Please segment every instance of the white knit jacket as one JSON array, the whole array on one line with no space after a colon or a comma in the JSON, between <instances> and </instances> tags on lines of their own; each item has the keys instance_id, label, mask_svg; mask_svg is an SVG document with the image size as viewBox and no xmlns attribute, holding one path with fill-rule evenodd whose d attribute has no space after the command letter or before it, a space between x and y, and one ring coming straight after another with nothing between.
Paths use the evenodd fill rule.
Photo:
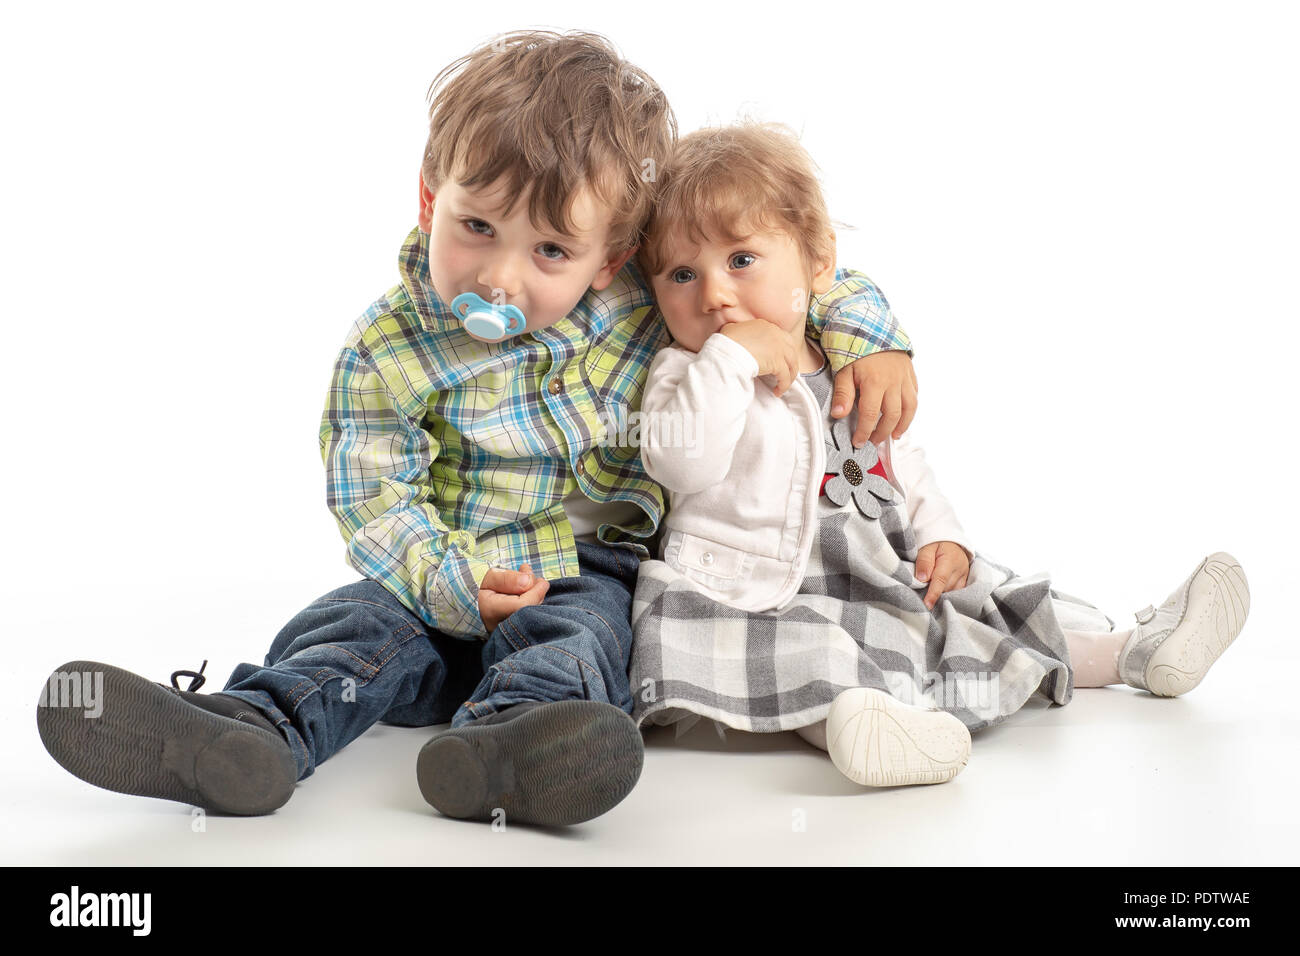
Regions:
<instances>
[{"instance_id":1,"label":"white knit jacket","mask_svg":"<svg viewBox=\"0 0 1300 956\"><path fill-rule=\"evenodd\" d=\"M800 590L816 529L818 499L826 461L823 414L807 385L798 378L780 399L765 382L756 383L758 363L743 346L720 334L713 334L697 354L674 345L660 351L650 368L640 416L640 448L646 471L670 493L660 557L710 597L743 610L758 611L783 608ZM918 549L933 541L952 541L974 553L950 505L939 491L921 448L905 438L876 445L890 483L904 498Z\"/></svg>"}]
</instances>

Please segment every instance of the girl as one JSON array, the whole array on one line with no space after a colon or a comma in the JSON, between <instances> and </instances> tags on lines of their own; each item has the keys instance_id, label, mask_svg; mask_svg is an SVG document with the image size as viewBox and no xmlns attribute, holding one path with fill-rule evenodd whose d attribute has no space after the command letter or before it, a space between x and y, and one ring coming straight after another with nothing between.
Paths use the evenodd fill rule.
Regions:
<instances>
[{"instance_id":1,"label":"girl","mask_svg":"<svg viewBox=\"0 0 1300 956\"><path fill-rule=\"evenodd\" d=\"M1094 606L1054 590L1045 574L1025 578L976 552L934 480L921 449L906 438L853 448L854 419L830 415L835 342L803 338L809 293L824 294L838 281L856 283L854 301L888 324L888 304L869 280L834 271L834 237L810 158L788 132L774 124L748 124L687 135L661 176L659 206L638 256L674 341L651 365L641 412L641 450L646 469L670 494L659 560L643 561L634 600L631 675L637 724L666 724L697 714L749 732L795 731L823 749L847 777L868 786L947 782L961 770L969 757L971 732L999 723L1037 694L1064 706L1074 688L1123 683L1166 697L1193 689L1244 625L1250 602L1245 574L1225 552L1207 556L1163 605L1137 613L1137 627L1124 631Z\"/></svg>"}]
</instances>

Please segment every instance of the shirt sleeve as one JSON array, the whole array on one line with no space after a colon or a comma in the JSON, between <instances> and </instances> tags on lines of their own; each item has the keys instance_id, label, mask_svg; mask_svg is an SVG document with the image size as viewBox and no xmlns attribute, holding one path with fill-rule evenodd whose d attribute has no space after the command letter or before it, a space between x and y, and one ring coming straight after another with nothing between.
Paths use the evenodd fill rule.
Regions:
<instances>
[{"instance_id":1,"label":"shirt sleeve","mask_svg":"<svg viewBox=\"0 0 1300 956\"><path fill-rule=\"evenodd\" d=\"M729 473L736 446L744 432L748 411L754 399L758 363L746 348L718 332L710 336L697 354L673 346L660 351L650 369L641 408L640 446L643 465L649 476L669 490L679 494L693 494L722 482Z\"/></svg>"},{"instance_id":2,"label":"shirt sleeve","mask_svg":"<svg viewBox=\"0 0 1300 956\"><path fill-rule=\"evenodd\" d=\"M320 429L321 452L326 471L327 503L347 543L348 562L362 575L383 585L431 628L460 639L487 635L478 608L478 589L491 565L473 556L474 538L463 530L452 530L440 515L430 484L429 469L440 449L436 439L402 411L382 377L362 350L345 346L336 361Z\"/></svg>"},{"instance_id":3,"label":"shirt sleeve","mask_svg":"<svg viewBox=\"0 0 1300 956\"><path fill-rule=\"evenodd\" d=\"M952 541L966 550L970 558L974 558L974 548L949 502L940 490L922 448L909 438L910 433L897 440L891 440L890 458L892 469L906 498L906 506L917 549L938 541Z\"/></svg>"},{"instance_id":4,"label":"shirt sleeve","mask_svg":"<svg viewBox=\"0 0 1300 956\"><path fill-rule=\"evenodd\" d=\"M807 327L809 336L820 342L835 373L857 359L885 350L902 350L912 357L913 349L909 336L898 324L884 295L868 277L852 270L837 269L833 286L824 294L814 297L809 312Z\"/></svg>"}]
</instances>

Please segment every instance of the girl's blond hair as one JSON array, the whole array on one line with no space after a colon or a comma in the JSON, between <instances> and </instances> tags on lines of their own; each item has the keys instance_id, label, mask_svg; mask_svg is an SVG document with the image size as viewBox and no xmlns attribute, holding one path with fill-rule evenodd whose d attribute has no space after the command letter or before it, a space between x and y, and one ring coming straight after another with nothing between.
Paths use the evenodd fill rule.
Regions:
<instances>
[{"instance_id":1,"label":"girl's blond hair","mask_svg":"<svg viewBox=\"0 0 1300 956\"><path fill-rule=\"evenodd\" d=\"M748 121L734 125L701 129L681 138L659 178L656 206L646 230L646 238L638 252L638 262L646 275L657 276L672 265L666 259L666 243L675 231L692 241L721 240L734 242L759 229L775 229L788 233L797 244L810 271L833 259L834 251L831 223L812 160L791 129L779 123Z\"/></svg>"}]
</instances>

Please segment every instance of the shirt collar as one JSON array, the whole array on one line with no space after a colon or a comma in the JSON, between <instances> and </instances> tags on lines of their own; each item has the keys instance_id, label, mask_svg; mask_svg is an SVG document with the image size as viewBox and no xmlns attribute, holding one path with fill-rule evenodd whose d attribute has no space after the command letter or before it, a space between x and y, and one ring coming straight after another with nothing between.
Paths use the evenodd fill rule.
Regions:
<instances>
[{"instance_id":1,"label":"shirt collar","mask_svg":"<svg viewBox=\"0 0 1300 956\"><path fill-rule=\"evenodd\" d=\"M423 327L430 332L443 331L450 328L457 328L459 324L447 304L442 301L428 280L428 235L417 226L408 235L403 244L399 257L399 271L403 286L418 313Z\"/></svg>"}]
</instances>

